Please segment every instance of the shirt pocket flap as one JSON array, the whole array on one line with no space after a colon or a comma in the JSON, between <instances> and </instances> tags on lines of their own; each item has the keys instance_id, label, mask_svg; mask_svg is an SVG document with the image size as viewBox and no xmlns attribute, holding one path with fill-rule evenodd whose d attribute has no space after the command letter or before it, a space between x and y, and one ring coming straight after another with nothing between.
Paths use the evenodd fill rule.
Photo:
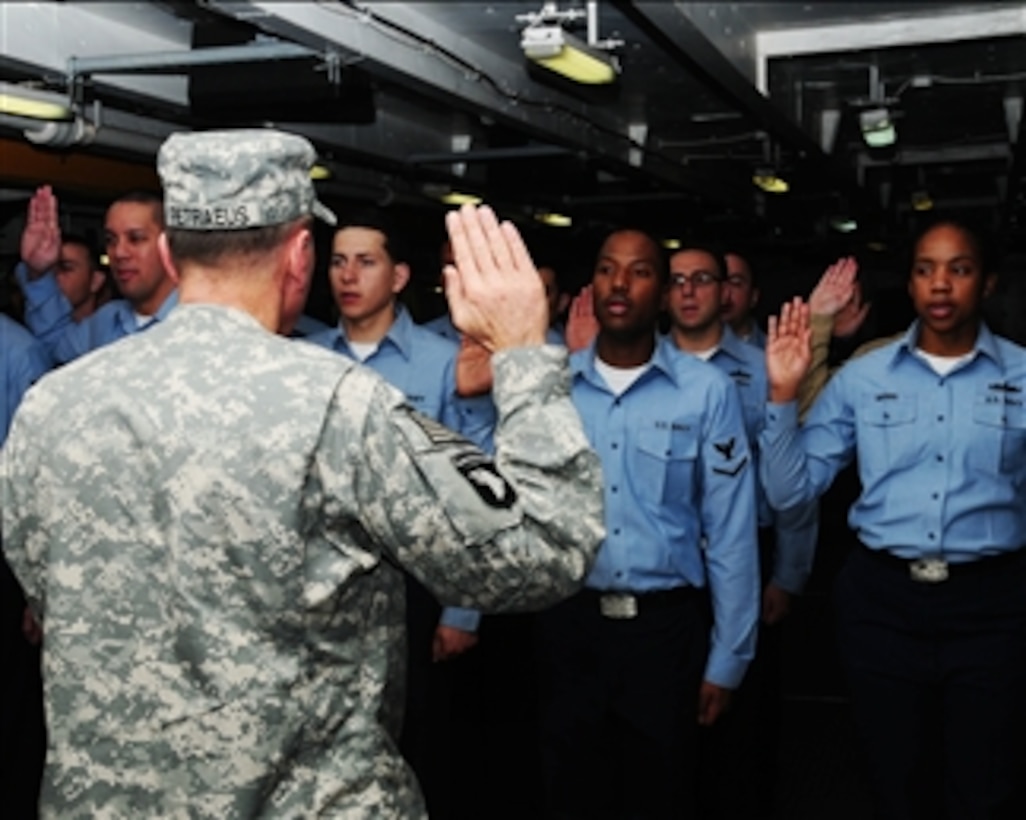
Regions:
<instances>
[{"instance_id":1,"label":"shirt pocket flap","mask_svg":"<svg viewBox=\"0 0 1026 820\"><path fill-rule=\"evenodd\" d=\"M863 400L859 412L860 418L864 423L876 426L893 426L913 423L916 418L916 405L914 397L903 397L892 394L881 395L877 394L870 394Z\"/></svg>"},{"instance_id":2,"label":"shirt pocket flap","mask_svg":"<svg viewBox=\"0 0 1026 820\"><path fill-rule=\"evenodd\" d=\"M697 458L697 431L693 424L674 422L672 426L646 429L639 432L636 442L638 450L661 460L693 460Z\"/></svg>"},{"instance_id":3,"label":"shirt pocket flap","mask_svg":"<svg viewBox=\"0 0 1026 820\"><path fill-rule=\"evenodd\" d=\"M974 421L994 427L1022 430L1026 430L1026 410L1021 399L1007 399L987 393L978 395L974 404L973 415Z\"/></svg>"}]
</instances>

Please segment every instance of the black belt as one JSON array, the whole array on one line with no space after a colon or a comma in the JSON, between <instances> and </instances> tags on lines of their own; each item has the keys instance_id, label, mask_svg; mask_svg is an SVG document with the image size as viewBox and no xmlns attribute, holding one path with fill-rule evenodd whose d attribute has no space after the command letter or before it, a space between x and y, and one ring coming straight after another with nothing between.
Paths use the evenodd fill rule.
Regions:
<instances>
[{"instance_id":1,"label":"black belt","mask_svg":"<svg viewBox=\"0 0 1026 820\"><path fill-rule=\"evenodd\" d=\"M985 573L1000 572L1011 565L1026 558L1026 548L1021 548L992 555L984 556L972 561L956 563L951 563L942 558L930 558L908 559L897 556L883 549L873 549L860 544L862 553L879 565L902 572L914 581L925 583L939 583L954 578Z\"/></svg>"},{"instance_id":2,"label":"black belt","mask_svg":"<svg viewBox=\"0 0 1026 820\"><path fill-rule=\"evenodd\" d=\"M610 590L600 590L585 588L571 599L579 604L595 610L605 617L613 619L632 619L649 612L679 606L702 594L702 589L691 586L680 586L669 589L641 592Z\"/></svg>"}]
</instances>

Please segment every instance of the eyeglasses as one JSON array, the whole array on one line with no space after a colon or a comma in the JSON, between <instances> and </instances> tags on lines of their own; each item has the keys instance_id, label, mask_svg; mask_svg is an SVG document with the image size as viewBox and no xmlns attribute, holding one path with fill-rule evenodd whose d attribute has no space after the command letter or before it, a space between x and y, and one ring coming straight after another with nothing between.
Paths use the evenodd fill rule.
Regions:
<instances>
[{"instance_id":1,"label":"eyeglasses","mask_svg":"<svg viewBox=\"0 0 1026 820\"><path fill-rule=\"evenodd\" d=\"M710 286L715 283L723 280L722 276L708 271L698 270L689 275L682 273L671 273L670 278L670 282L673 287L682 289L689 284L696 289Z\"/></svg>"}]
</instances>

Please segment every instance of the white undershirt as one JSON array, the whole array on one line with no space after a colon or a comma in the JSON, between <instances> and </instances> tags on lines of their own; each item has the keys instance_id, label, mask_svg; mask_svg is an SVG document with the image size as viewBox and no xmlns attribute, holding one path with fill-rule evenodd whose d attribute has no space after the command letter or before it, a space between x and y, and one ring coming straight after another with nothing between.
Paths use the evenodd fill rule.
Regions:
<instances>
[{"instance_id":1,"label":"white undershirt","mask_svg":"<svg viewBox=\"0 0 1026 820\"><path fill-rule=\"evenodd\" d=\"M350 341L349 346L357 360L364 363L379 347L381 341L369 342L354 342Z\"/></svg>"},{"instance_id":2,"label":"white undershirt","mask_svg":"<svg viewBox=\"0 0 1026 820\"><path fill-rule=\"evenodd\" d=\"M930 367L940 376L946 376L962 364L972 359L975 355L975 351L971 351L967 353L956 356L944 356L928 353L920 348L916 348L914 353L927 362Z\"/></svg>"},{"instance_id":3,"label":"white undershirt","mask_svg":"<svg viewBox=\"0 0 1026 820\"><path fill-rule=\"evenodd\" d=\"M137 329L141 329L155 320L155 316L151 315L145 315L132 311L135 318Z\"/></svg>"},{"instance_id":4,"label":"white undershirt","mask_svg":"<svg viewBox=\"0 0 1026 820\"><path fill-rule=\"evenodd\" d=\"M635 367L624 368L612 366L596 357L595 364L596 369L615 395L622 395L650 366L649 362Z\"/></svg>"},{"instance_id":5,"label":"white undershirt","mask_svg":"<svg viewBox=\"0 0 1026 820\"><path fill-rule=\"evenodd\" d=\"M716 345L711 348L700 351L691 351L692 355L704 361L708 362L719 350L719 345Z\"/></svg>"}]
</instances>

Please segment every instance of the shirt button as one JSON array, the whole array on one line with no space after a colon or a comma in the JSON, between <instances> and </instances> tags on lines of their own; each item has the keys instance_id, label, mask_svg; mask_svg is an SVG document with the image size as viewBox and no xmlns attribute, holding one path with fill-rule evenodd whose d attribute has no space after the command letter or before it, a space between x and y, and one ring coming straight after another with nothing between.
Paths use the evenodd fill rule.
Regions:
<instances>
[{"instance_id":1,"label":"shirt button","mask_svg":"<svg viewBox=\"0 0 1026 820\"><path fill-rule=\"evenodd\" d=\"M939 462L943 462L944 458L943 454L938 454L935 459Z\"/></svg>"},{"instance_id":2,"label":"shirt button","mask_svg":"<svg viewBox=\"0 0 1026 820\"><path fill-rule=\"evenodd\" d=\"M933 532L929 532L931 533L928 533L928 537L930 540L934 540L935 539L935 535Z\"/></svg>"},{"instance_id":3,"label":"shirt button","mask_svg":"<svg viewBox=\"0 0 1026 820\"><path fill-rule=\"evenodd\" d=\"M612 493L616 493L618 492L618 488L616 485L612 485L614 486L611 486L611 491Z\"/></svg>"},{"instance_id":4,"label":"shirt button","mask_svg":"<svg viewBox=\"0 0 1026 820\"><path fill-rule=\"evenodd\" d=\"M623 571L614 571L614 576L618 578L622 578L624 574Z\"/></svg>"},{"instance_id":5,"label":"shirt button","mask_svg":"<svg viewBox=\"0 0 1026 820\"><path fill-rule=\"evenodd\" d=\"M613 450L617 450L619 446L617 442L613 442L611 445L611 449Z\"/></svg>"},{"instance_id":6,"label":"shirt button","mask_svg":"<svg viewBox=\"0 0 1026 820\"><path fill-rule=\"evenodd\" d=\"M942 414L937 416L937 421L939 422L943 422L945 417Z\"/></svg>"},{"instance_id":7,"label":"shirt button","mask_svg":"<svg viewBox=\"0 0 1026 820\"><path fill-rule=\"evenodd\" d=\"M615 528L613 531L614 536L615 535L619 535L620 534L620 530L619 528Z\"/></svg>"},{"instance_id":8,"label":"shirt button","mask_svg":"<svg viewBox=\"0 0 1026 820\"><path fill-rule=\"evenodd\" d=\"M883 414L883 418L885 419L889 419L890 418L890 414L888 412L884 412Z\"/></svg>"},{"instance_id":9,"label":"shirt button","mask_svg":"<svg viewBox=\"0 0 1026 820\"><path fill-rule=\"evenodd\" d=\"M935 492L931 494L931 498L935 500L939 500L939 493Z\"/></svg>"}]
</instances>

